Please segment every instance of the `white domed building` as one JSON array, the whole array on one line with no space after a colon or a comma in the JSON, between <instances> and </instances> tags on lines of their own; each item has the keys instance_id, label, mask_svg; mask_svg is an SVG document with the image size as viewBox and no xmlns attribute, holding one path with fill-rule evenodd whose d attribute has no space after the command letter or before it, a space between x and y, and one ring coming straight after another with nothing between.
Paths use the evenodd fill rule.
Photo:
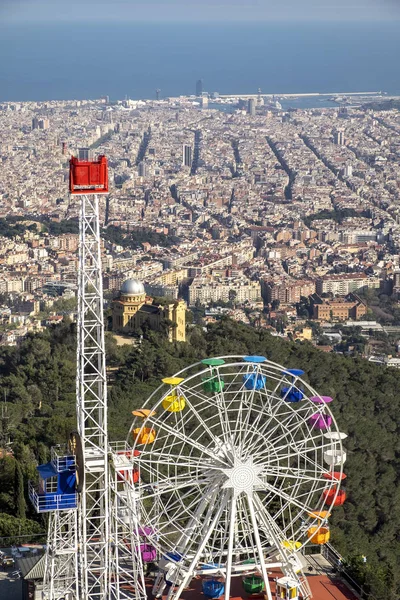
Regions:
<instances>
[{"instance_id":1,"label":"white domed building","mask_svg":"<svg viewBox=\"0 0 400 600\"><path fill-rule=\"evenodd\" d=\"M112 311L112 328L114 332L129 333L139 333L142 327L146 323L152 330L159 331L162 329L163 321L167 320L171 321L173 325L169 328L169 341L186 341L186 303L182 300L177 300L160 304L154 304L152 298L146 295L145 289L143 283L136 279L127 279L122 285L118 296L113 300Z\"/></svg>"},{"instance_id":2,"label":"white domed building","mask_svg":"<svg viewBox=\"0 0 400 600\"><path fill-rule=\"evenodd\" d=\"M122 285L120 291L120 295L126 297L135 301L144 301L146 296L145 289L143 283L136 279L127 279Z\"/></svg>"}]
</instances>

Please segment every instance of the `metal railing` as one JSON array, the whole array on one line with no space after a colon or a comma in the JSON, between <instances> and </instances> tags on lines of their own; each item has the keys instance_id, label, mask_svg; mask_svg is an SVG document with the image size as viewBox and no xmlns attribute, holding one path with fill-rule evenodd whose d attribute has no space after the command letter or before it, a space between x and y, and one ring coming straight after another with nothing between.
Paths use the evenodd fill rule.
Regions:
<instances>
[{"instance_id":1,"label":"metal railing","mask_svg":"<svg viewBox=\"0 0 400 600\"><path fill-rule=\"evenodd\" d=\"M59 445L51 448L51 462L54 468L58 473L66 471L70 471L72 472L76 470L75 456L70 453L66 445Z\"/></svg>"},{"instance_id":2,"label":"metal railing","mask_svg":"<svg viewBox=\"0 0 400 600\"><path fill-rule=\"evenodd\" d=\"M125 441L119 441L115 442L111 442L109 445L112 453L133 452L133 450L131 446Z\"/></svg>"},{"instance_id":3,"label":"metal railing","mask_svg":"<svg viewBox=\"0 0 400 600\"><path fill-rule=\"evenodd\" d=\"M345 566L345 560L342 556L331 544L328 543L322 546L322 554L324 557L332 566L343 580L349 584L357 596L362 600L378 600L375 596L369 592L365 591L362 585L361 585L350 575Z\"/></svg>"},{"instance_id":4,"label":"metal railing","mask_svg":"<svg viewBox=\"0 0 400 600\"><path fill-rule=\"evenodd\" d=\"M36 487L32 482L28 482L28 489L29 497L37 513L40 513L52 511L58 511L73 510L77 508L77 493L68 494L46 493L39 493Z\"/></svg>"},{"instance_id":5,"label":"metal railing","mask_svg":"<svg viewBox=\"0 0 400 600\"><path fill-rule=\"evenodd\" d=\"M303 597L309 599L313 598L313 595L306 575L302 574L304 575L299 577Z\"/></svg>"}]
</instances>

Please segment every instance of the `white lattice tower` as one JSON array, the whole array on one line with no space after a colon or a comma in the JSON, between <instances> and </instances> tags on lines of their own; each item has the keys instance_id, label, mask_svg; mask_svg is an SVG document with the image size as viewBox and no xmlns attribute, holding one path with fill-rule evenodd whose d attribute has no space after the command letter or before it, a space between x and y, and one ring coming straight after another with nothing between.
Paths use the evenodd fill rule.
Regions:
<instances>
[{"instance_id":1,"label":"white lattice tower","mask_svg":"<svg viewBox=\"0 0 400 600\"><path fill-rule=\"evenodd\" d=\"M98 198L96 194L81 195L78 285L78 328L76 393L78 430L82 443L84 470L85 476L78 506L81 586L82 600L109 600L109 510L110 502L108 486L108 452L106 375L104 333L102 276L101 261Z\"/></svg>"},{"instance_id":2,"label":"white lattice tower","mask_svg":"<svg viewBox=\"0 0 400 600\"><path fill-rule=\"evenodd\" d=\"M43 597L47 600L60 600L64 599L73 600L77 600L80 598L79 593L77 525L77 510L69 511L54 511L49 513L47 548L45 559L45 565L43 585Z\"/></svg>"},{"instance_id":3,"label":"white lattice tower","mask_svg":"<svg viewBox=\"0 0 400 600\"><path fill-rule=\"evenodd\" d=\"M110 505L111 519L110 535L111 539L110 566L111 575L110 590L110 600L147 600L140 546L139 528L137 514L137 492L134 485L135 475L135 470L132 458L133 454L132 449L124 442L112 444L112 456L110 474L111 506Z\"/></svg>"},{"instance_id":4,"label":"white lattice tower","mask_svg":"<svg viewBox=\"0 0 400 600\"><path fill-rule=\"evenodd\" d=\"M57 472L57 492L52 494L47 488L45 492L32 488L30 496L38 512L50 511L48 550L46 557L43 597L47 600L146 600L135 503L135 491L132 479L133 467L133 452L123 443L124 450L122 454L108 445L107 416L107 397L100 232L98 193L108 193L107 157L99 156L97 161L79 160L72 157L70 163L70 193L80 195L76 392L77 432L71 433L70 446L60 458L55 452L51 468L44 464L42 478L51 477L53 472ZM74 485L65 492L65 476L74 476Z\"/></svg>"}]
</instances>

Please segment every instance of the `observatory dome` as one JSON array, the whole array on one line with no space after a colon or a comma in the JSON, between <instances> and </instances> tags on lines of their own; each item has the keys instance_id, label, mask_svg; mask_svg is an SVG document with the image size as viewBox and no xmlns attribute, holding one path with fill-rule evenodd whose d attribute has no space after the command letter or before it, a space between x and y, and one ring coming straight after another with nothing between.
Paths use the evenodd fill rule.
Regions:
<instances>
[{"instance_id":1,"label":"observatory dome","mask_svg":"<svg viewBox=\"0 0 400 600\"><path fill-rule=\"evenodd\" d=\"M120 290L121 294L132 295L136 295L145 294L145 289L143 283L136 279L127 279L122 285Z\"/></svg>"}]
</instances>

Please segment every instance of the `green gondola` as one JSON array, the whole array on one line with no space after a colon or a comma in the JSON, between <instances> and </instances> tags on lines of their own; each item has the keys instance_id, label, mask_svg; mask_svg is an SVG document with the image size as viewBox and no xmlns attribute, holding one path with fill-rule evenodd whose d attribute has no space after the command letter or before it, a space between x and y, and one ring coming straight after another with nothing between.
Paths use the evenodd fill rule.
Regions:
<instances>
[{"instance_id":1,"label":"green gondola","mask_svg":"<svg viewBox=\"0 0 400 600\"><path fill-rule=\"evenodd\" d=\"M243 586L245 591L249 594L254 594L262 592L264 589L264 582L262 578L258 576L249 576L244 578L243 579Z\"/></svg>"},{"instance_id":2,"label":"green gondola","mask_svg":"<svg viewBox=\"0 0 400 600\"><path fill-rule=\"evenodd\" d=\"M219 393L223 390L224 386L224 381L216 373L216 369L211 369L211 376L202 378L202 384L203 390L207 393ZM212 367L222 366L226 362L222 359L209 358L202 360L202 364Z\"/></svg>"},{"instance_id":3,"label":"green gondola","mask_svg":"<svg viewBox=\"0 0 400 600\"><path fill-rule=\"evenodd\" d=\"M222 391L224 387L224 381L215 376L212 377L208 378L203 378L202 380L202 384L203 390L207 393L218 393Z\"/></svg>"}]
</instances>

